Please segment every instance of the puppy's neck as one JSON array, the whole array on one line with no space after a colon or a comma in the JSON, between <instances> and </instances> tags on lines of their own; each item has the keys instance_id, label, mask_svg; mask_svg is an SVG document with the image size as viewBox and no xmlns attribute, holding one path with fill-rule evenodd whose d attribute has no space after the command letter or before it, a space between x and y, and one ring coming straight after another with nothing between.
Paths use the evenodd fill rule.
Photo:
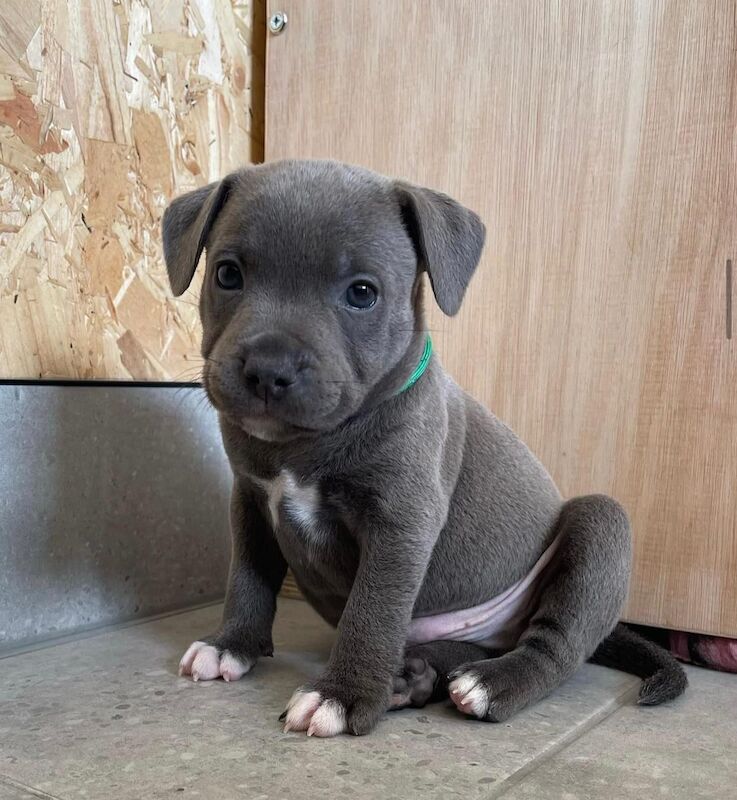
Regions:
<instances>
[{"instance_id":1,"label":"puppy's neck","mask_svg":"<svg viewBox=\"0 0 737 800\"><path fill-rule=\"evenodd\" d=\"M416 382L420 381L431 360L432 351L426 353L429 337L424 308L424 287L422 274L418 274L412 292L412 304L414 308L414 330L408 346L401 358L374 386L368 393L358 412L359 415L373 409L394 397L413 388ZM426 359L423 365L423 359L426 355Z\"/></svg>"},{"instance_id":2,"label":"puppy's neck","mask_svg":"<svg viewBox=\"0 0 737 800\"><path fill-rule=\"evenodd\" d=\"M400 359L374 386L368 393L358 412L359 416L389 400L414 388L416 384L422 381L425 372L432 358L432 351L428 332L422 327L414 332L408 348Z\"/></svg>"}]
</instances>

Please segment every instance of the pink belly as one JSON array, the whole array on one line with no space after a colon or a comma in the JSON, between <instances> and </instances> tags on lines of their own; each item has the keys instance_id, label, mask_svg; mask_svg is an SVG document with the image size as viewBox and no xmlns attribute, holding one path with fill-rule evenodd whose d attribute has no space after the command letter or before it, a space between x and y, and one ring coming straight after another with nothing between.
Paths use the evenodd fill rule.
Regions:
<instances>
[{"instance_id":1,"label":"pink belly","mask_svg":"<svg viewBox=\"0 0 737 800\"><path fill-rule=\"evenodd\" d=\"M410 624L407 644L418 644L441 640L473 642L491 649L507 650L514 647L527 626L537 607L549 566L560 541L557 537L545 551L528 574L501 594L482 604L471 608L447 612L413 619Z\"/></svg>"}]
</instances>

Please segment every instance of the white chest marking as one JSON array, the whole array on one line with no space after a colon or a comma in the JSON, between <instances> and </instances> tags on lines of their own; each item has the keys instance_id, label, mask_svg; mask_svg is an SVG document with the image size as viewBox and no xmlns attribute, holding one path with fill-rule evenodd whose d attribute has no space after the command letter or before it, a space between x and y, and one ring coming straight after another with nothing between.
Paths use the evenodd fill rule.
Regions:
<instances>
[{"instance_id":1,"label":"white chest marking","mask_svg":"<svg viewBox=\"0 0 737 800\"><path fill-rule=\"evenodd\" d=\"M319 492L315 484L299 484L289 471L284 470L276 478L268 480L252 478L267 494L267 501L272 524L276 527L279 523L279 507L283 504L287 513L302 528L314 528L317 524L317 516L320 504Z\"/></svg>"}]
</instances>

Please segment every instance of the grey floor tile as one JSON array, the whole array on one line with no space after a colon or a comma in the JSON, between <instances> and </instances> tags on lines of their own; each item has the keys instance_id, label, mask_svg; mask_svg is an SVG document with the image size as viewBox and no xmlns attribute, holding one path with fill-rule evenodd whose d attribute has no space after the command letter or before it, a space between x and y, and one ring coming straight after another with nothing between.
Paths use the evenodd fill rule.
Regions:
<instances>
[{"instance_id":1,"label":"grey floor tile","mask_svg":"<svg viewBox=\"0 0 737 800\"><path fill-rule=\"evenodd\" d=\"M726 800L737 797L737 676L689 668L690 687L685 695L671 704L650 708L625 706L573 744L542 764L516 787L502 795L507 800L544 797L548 800L610 800L659 797L688 800L699 798Z\"/></svg>"},{"instance_id":2,"label":"grey floor tile","mask_svg":"<svg viewBox=\"0 0 737 800\"><path fill-rule=\"evenodd\" d=\"M294 688L318 672L329 651L334 633L301 601L281 601L275 633L276 658L263 660L252 674L236 683L195 683L175 675L178 659L189 642L214 628L220 612L215 606L1 660L0 711L0 773L65 800L99 798L250 798L415 798L489 797L506 778L606 715L635 690L636 679L603 668L587 666L555 695L502 726L467 721L453 709L441 705L389 714L370 736L320 740L293 733L283 734L277 718Z\"/></svg>"}]
</instances>

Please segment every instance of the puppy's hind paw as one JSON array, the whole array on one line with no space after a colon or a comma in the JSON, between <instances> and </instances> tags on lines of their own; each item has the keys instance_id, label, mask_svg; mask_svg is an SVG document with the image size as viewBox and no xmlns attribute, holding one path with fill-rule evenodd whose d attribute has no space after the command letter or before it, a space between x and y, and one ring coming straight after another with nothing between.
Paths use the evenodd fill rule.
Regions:
<instances>
[{"instance_id":1,"label":"puppy's hind paw","mask_svg":"<svg viewBox=\"0 0 737 800\"><path fill-rule=\"evenodd\" d=\"M539 684L529 670L525 670L525 661L507 654L500 657L470 663L457 668L449 676L449 697L461 713L491 722L503 722L532 702L542 697L546 692L540 690Z\"/></svg>"},{"instance_id":2,"label":"puppy's hind paw","mask_svg":"<svg viewBox=\"0 0 737 800\"><path fill-rule=\"evenodd\" d=\"M423 708L432 696L438 675L436 670L423 658L406 656L401 671L394 676L392 693L389 710L396 710L411 706L417 708Z\"/></svg>"},{"instance_id":3,"label":"puppy's hind paw","mask_svg":"<svg viewBox=\"0 0 737 800\"><path fill-rule=\"evenodd\" d=\"M489 699L487 690L479 676L470 671L453 679L448 686L450 698L458 710L462 713L481 719L485 718L489 705Z\"/></svg>"}]
</instances>

